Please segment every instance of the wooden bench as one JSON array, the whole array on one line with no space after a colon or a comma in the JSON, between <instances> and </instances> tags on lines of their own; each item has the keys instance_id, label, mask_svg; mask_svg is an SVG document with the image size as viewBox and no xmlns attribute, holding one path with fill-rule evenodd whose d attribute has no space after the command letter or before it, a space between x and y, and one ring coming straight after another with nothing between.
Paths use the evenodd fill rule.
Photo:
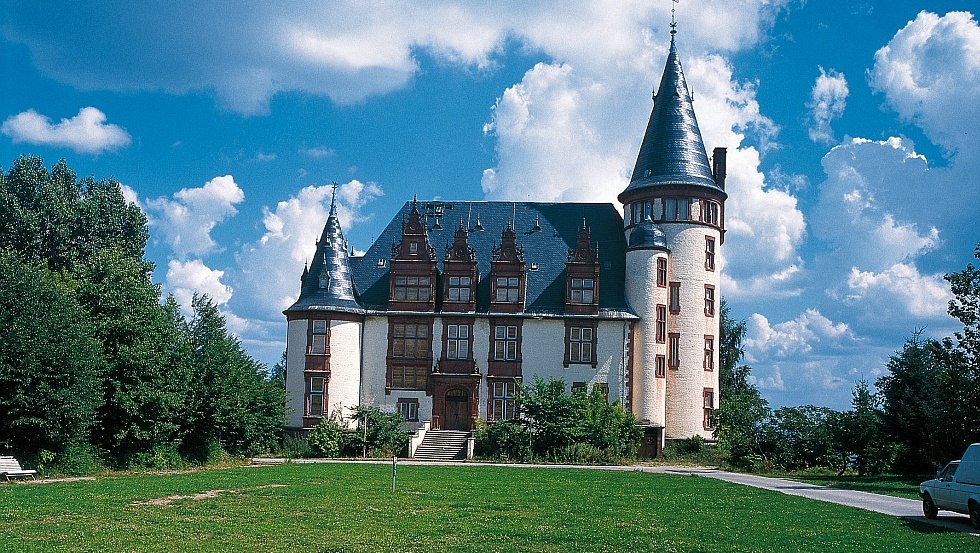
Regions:
<instances>
[{"instance_id":1,"label":"wooden bench","mask_svg":"<svg viewBox=\"0 0 980 553\"><path fill-rule=\"evenodd\" d=\"M16 459L10 456L0 456L0 475L3 475L5 481L10 481L11 477L25 477L29 476L32 480L35 479L36 470L24 470Z\"/></svg>"}]
</instances>

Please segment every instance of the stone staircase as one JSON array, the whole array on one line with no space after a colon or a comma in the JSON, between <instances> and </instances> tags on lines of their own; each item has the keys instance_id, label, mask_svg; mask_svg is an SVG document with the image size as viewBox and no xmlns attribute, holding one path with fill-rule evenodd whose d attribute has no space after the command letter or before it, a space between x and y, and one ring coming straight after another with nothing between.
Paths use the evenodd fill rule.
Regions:
<instances>
[{"instance_id":1,"label":"stone staircase","mask_svg":"<svg viewBox=\"0 0 980 553\"><path fill-rule=\"evenodd\" d=\"M470 436L470 432L445 430L429 430L425 434L422 442L415 452L414 459L424 461L436 461L465 460L467 455L467 442Z\"/></svg>"}]
</instances>

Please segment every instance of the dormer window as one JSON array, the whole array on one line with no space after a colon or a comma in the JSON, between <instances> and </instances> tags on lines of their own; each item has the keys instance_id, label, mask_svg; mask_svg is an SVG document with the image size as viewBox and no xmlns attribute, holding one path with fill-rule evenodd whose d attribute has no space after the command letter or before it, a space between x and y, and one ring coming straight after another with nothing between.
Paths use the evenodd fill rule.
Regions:
<instances>
[{"instance_id":1,"label":"dormer window","mask_svg":"<svg viewBox=\"0 0 980 553\"><path fill-rule=\"evenodd\" d=\"M588 278L571 278L571 303L582 304L592 304L594 301L594 295L595 283L594 279Z\"/></svg>"},{"instance_id":2,"label":"dormer window","mask_svg":"<svg viewBox=\"0 0 980 553\"><path fill-rule=\"evenodd\" d=\"M325 270L320 273L319 279L319 289L325 289L328 287L330 278L327 272Z\"/></svg>"},{"instance_id":3,"label":"dormer window","mask_svg":"<svg viewBox=\"0 0 980 553\"><path fill-rule=\"evenodd\" d=\"M497 302L507 302L514 303L518 302L520 297L519 290L519 278L515 277L498 277L496 280L496 288L495 297Z\"/></svg>"},{"instance_id":4,"label":"dormer window","mask_svg":"<svg viewBox=\"0 0 980 553\"><path fill-rule=\"evenodd\" d=\"M431 296L430 289L431 279L427 276L395 276L394 295L394 300L399 301L411 301L428 302Z\"/></svg>"},{"instance_id":5,"label":"dormer window","mask_svg":"<svg viewBox=\"0 0 980 553\"><path fill-rule=\"evenodd\" d=\"M409 251L410 255L417 255L418 253L418 243L416 242L411 242L409 245Z\"/></svg>"},{"instance_id":6,"label":"dormer window","mask_svg":"<svg viewBox=\"0 0 980 553\"><path fill-rule=\"evenodd\" d=\"M449 276L448 300L452 302L469 302L471 295L471 277L465 276Z\"/></svg>"}]
</instances>

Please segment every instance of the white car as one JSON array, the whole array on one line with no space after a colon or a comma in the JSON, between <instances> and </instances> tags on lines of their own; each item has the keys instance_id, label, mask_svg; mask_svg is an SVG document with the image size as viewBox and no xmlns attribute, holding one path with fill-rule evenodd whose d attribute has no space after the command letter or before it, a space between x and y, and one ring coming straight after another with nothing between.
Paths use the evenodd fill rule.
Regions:
<instances>
[{"instance_id":1,"label":"white car","mask_svg":"<svg viewBox=\"0 0 980 553\"><path fill-rule=\"evenodd\" d=\"M936 478L920 484L920 494L922 498L923 512L927 519L935 519L941 509L969 515L973 526L980 529L980 443L975 443L968 447L961 460L951 462L938 472Z\"/></svg>"}]
</instances>

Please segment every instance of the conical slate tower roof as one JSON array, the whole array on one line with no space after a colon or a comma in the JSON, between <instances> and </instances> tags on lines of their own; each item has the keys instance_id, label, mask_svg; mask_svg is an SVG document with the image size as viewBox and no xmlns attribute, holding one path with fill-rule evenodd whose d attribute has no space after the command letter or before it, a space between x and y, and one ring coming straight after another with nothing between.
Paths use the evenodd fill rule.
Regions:
<instances>
[{"instance_id":1,"label":"conical slate tower roof","mask_svg":"<svg viewBox=\"0 0 980 553\"><path fill-rule=\"evenodd\" d=\"M302 280L300 297L286 312L311 309L315 310L355 312L361 311L361 307L356 300L346 243L337 214L334 191L330 212L321 236L317 243L316 253L308 271L304 271Z\"/></svg>"},{"instance_id":2,"label":"conical slate tower roof","mask_svg":"<svg viewBox=\"0 0 980 553\"><path fill-rule=\"evenodd\" d=\"M713 177L694 111L691 97L676 49L672 30L670 48L660 86L654 98L655 102L640 149L629 186L620 195L620 201L626 193L639 189L665 185L687 185L712 187L720 190Z\"/></svg>"}]
</instances>

